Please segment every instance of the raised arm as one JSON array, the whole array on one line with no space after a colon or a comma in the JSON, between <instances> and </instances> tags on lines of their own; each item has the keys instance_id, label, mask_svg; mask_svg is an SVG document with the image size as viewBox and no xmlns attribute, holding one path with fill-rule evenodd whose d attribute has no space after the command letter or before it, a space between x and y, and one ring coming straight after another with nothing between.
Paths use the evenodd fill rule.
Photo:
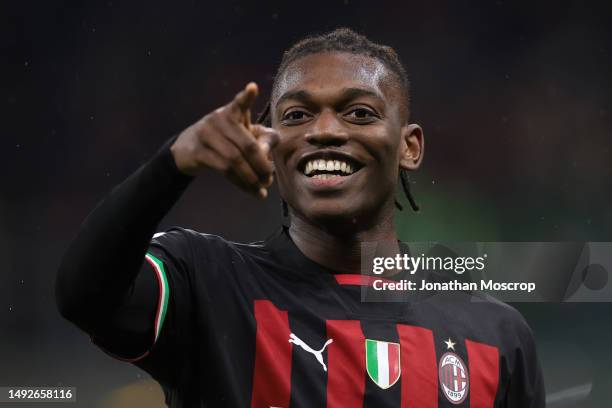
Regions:
<instances>
[{"instance_id":1,"label":"raised arm","mask_svg":"<svg viewBox=\"0 0 612 408\"><path fill-rule=\"evenodd\" d=\"M156 226L179 198L195 175L208 168L222 173L244 190L259 197L267 196L266 188L272 183L272 167L267 154L278 141L277 134L271 129L250 123L250 107L257 94L257 86L251 82L228 104L205 116L162 147L154 157L113 190L86 218L64 256L56 278L56 296L58 308L63 316L90 334L95 334L129 302L131 313L137 312L152 327L154 323L151 318L158 303L155 280L149 277L139 278L148 267L144 259Z\"/></svg>"}]
</instances>

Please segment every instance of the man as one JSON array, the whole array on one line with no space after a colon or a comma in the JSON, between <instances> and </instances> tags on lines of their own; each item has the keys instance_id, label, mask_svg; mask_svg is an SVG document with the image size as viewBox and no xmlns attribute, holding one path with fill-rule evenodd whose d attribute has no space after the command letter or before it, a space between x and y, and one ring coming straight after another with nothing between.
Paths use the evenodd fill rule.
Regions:
<instances>
[{"instance_id":1,"label":"man","mask_svg":"<svg viewBox=\"0 0 612 408\"><path fill-rule=\"evenodd\" d=\"M91 335L92 341L112 355L128 360L147 371L163 386L168 406L335 407L375 406L380 407L542 407L544 389L530 329L518 313L503 303L474 300L478 295L461 294L452 302L436 296L403 303L361 302L360 251L362 242L398 243L393 222L396 182L422 162L424 141L422 128L409 122L408 81L395 52L345 28L301 41L286 52L274 82L271 99L261 121L271 127L251 123L250 109L257 94L257 86L251 83L229 103L205 116L173 139L148 163L120 185L88 216L65 256L57 280L58 305L63 315ZM222 173L238 186L264 199L274 175L291 223L263 242L249 245L228 242L222 238L178 228L153 236L156 226L196 175L211 168Z\"/></svg>"}]
</instances>

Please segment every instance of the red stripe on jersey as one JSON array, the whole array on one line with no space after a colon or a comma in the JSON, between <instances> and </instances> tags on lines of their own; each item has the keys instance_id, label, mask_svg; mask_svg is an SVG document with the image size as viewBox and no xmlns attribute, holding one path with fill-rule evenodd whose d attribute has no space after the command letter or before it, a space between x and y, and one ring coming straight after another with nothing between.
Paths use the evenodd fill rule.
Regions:
<instances>
[{"instance_id":1,"label":"red stripe on jersey","mask_svg":"<svg viewBox=\"0 0 612 408\"><path fill-rule=\"evenodd\" d=\"M341 320L327 320L327 337L333 339L333 343L329 345L327 353L328 363L327 407L331 408L346 407L362 407L365 389L365 338L361 329L359 321Z\"/></svg>"},{"instance_id":2,"label":"red stripe on jersey","mask_svg":"<svg viewBox=\"0 0 612 408\"><path fill-rule=\"evenodd\" d=\"M438 378L435 347L432 330L423 328L398 324L397 331L399 336L401 349L400 356L402 373L401 378L401 408L438 408Z\"/></svg>"},{"instance_id":3,"label":"red stripe on jersey","mask_svg":"<svg viewBox=\"0 0 612 408\"><path fill-rule=\"evenodd\" d=\"M389 378L391 383L396 382L400 375L400 366L399 355L400 357L399 345L390 344L388 353L389 369Z\"/></svg>"},{"instance_id":4,"label":"red stripe on jersey","mask_svg":"<svg viewBox=\"0 0 612 408\"><path fill-rule=\"evenodd\" d=\"M469 360L470 390L470 408L493 408L499 380L499 351L496 347L468 340L466 340L466 346Z\"/></svg>"},{"instance_id":5,"label":"red stripe on jersey","mask_svg":"<svg viewBox=\"0 0 612 408\"><path fill-rule=\"evenodd\" d=\"M291 388L292 345L289 341L290 331L287 311L282 311L276 308L269 300L257 300L253 303L256 322L256 351L254 368L251 408L289 407Z\"/></svg>"}]
</instances>

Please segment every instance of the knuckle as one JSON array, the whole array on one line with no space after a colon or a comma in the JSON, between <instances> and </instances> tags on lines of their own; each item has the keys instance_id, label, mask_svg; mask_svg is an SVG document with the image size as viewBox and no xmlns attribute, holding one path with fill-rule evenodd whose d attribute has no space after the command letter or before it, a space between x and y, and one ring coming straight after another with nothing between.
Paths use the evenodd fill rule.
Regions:
<instances>
[{"instance_id":1,"label":"knuckle","mask_svg":"<svg viewBox=\"0 0 612 408\"><path fill-rule=\"evenodd\" d=\"M231 164L227 161L221 161L219 165L218 166L218 170L222 173L226 174L226 175L231 173L232 172L232 168Z\"/></svg>"},{"instance_id":2,"label":"knuckle","mask_svg":"<svg viewBox=\"0 0 612 408\"><path fill-rule=\"evenodd\" d=\"M218 117L222 117L226 116L230 113L231 109L231 108L227 106L224 106L220 107L215 111Z\"/></svg>"},{"instance_id":3,"label":"knuckle","mask_svg":"<svg viewBox=\"0 0 612 408\"><path fill-rule=\"evenodd\" d=\"M220 107L211 112L204 117L202 122L208 124L214 123L220 120L220 118L224 115L224 111L225 112L223 107Z\"/></svg>"},{"instance_id":4,"label":"knuckle","mask_svg":"<svg viewBox=\"0 0 612 408\"><path fill-rule=\"evenodd\" d=\"M186 152L189 156L194 158L194 160L198 160L200 155L201 148L200 144L196 141L188 144L185 149Z\"/></svg>"},{"instance_id":5,"label":"knuckle","mask_svg":"<svg viewBox=\"0 0 612 408\"><path fill-rule=\"evenodd\" d=\"M249 154L254 154L259 152L259 147L256 141L251 139L245 143L244 149L245 147L245 152Z\"/></svg>"},{"instance_id":6,"label":"knuckle","mask_svg":"<svg viewBox=\"0 0 612 408\"><path fill-rule=\"evenodd\" d=\"M259 179L253 174L250 172L248 173L247 173L245 177L247 181L250 188L254 188L258 187L259 183Z\"/></svg>"},{"instance_id":7,"label":"knuckle","mask_svg":"<svg viewBox=\"0 0 612 408\"><path fill-rule=\"evenodd\" d=\"M266 177L266 178L272 175L273 171L273 167L270 162L266 160L266 161L263 162L263 172Z\"/></svg>"},{"instance_id":8,"label":"knuckle","mask_svg":"<svg viewBox=\"0 0 612 408\"><path fill-rule=\"evenodd\" d=\"M211 165L211 164L214 160L214 156L210 154L210 153L206 148L202 147L200 147L194 151L194 155L196 163L200 166L204 166L206 167Z\"/></svg>"},{"instance_id":9,"label":"knuckle","mask_svg":"<svg viewBox=\"0 0 612 408\"><path fill-rule=\"evenodd\" d=\"M199 139L201 140L206 133L207 133L211 126L211 123L213 120L212 114L208 114L205 116L199 121L194 125L194 131Z\"/></svg>"},{"instance_id":10,"label":"knuckle","mask_svg":"<svg viewBox=\"0 0 612 408\"><path fill-rule=\"evenodd\" d=\"M233 152L229 154L227 158L229 163L233 166L236 166L242 163L243 159L242 160L242 155L238 152Z\"/></svg>"},{"instance_id":11,"label":"knuckle","mask_svg":"<svg viewBox=\"0 0 612 408\"><path fill-rule=\"evenodd\" d=\"M224 108L217 108L217 109L209 114L208 117L209 122L215 122L219 120L224 114Z\"/></svg>"},{"instance_id":12,"label":"knuckle","mask_svg":"<svg viewBox=\"0 0 612 408\"><path fill-rule=\"evenodd\" d=\"M190 160L197 160L200 149L200 144L197 138L197 134L192 138L188 139L183 145L182 150L184 152L184 156L190 158Z\"/></svg>"}]
</instances>

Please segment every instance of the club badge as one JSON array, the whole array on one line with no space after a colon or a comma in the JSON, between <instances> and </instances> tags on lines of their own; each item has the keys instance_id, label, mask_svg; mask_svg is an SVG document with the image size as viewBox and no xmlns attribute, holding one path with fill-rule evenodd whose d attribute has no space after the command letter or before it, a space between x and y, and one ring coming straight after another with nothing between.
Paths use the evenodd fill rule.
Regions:
<instances>
[{"instance_id":1,"label":"club badge","mask_svg":"<svg viewBox=\"0 0 612 408\"><path fill-rule=\"evenodd\" d=\"M456 354L452 352L447 352L440 358L439 369L439 379L442 390L448 401L454 404L460 404L466 399L469 389L469 377L467 367L462 359ZM454 350L454 343L449 339L446 343L448 349Z\"/></svg>"}]
</instances>

